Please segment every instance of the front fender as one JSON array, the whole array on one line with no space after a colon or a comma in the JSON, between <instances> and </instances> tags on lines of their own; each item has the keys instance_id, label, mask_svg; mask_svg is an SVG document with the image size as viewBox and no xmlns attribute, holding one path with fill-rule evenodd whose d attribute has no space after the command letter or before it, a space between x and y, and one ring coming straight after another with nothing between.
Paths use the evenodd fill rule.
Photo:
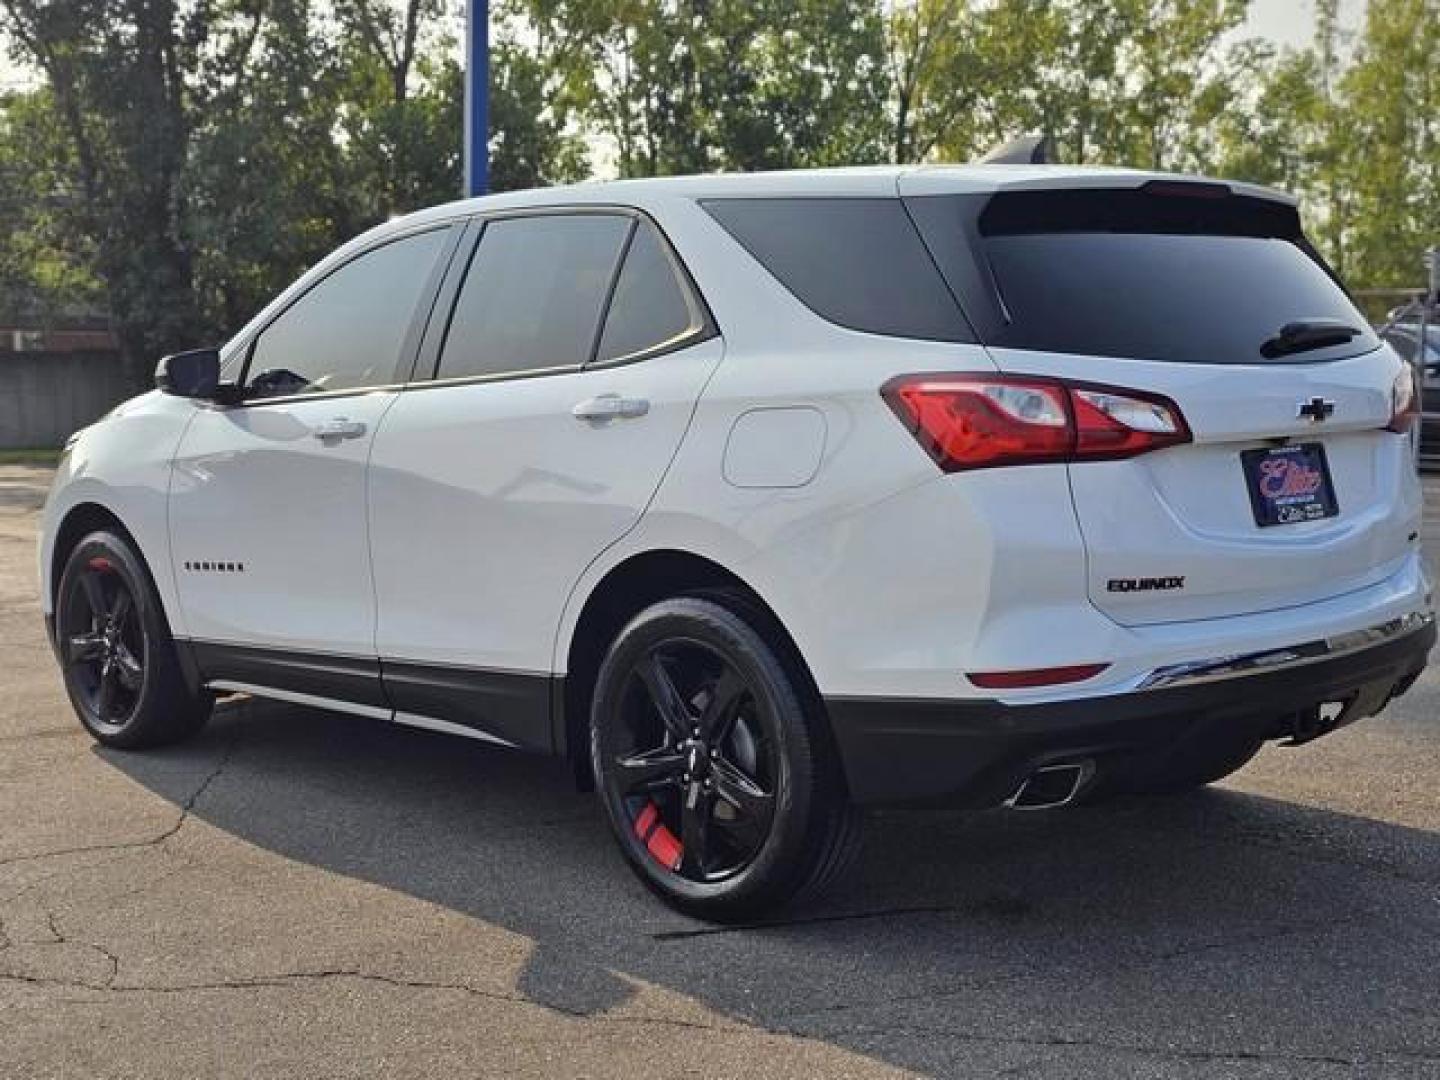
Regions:
<instances>
[{"instance_id":1,"label":"front fender","mask_svg":"<svg viewBox=\"0 0 1440 1080\"><path fill-rule=\"evenodd\" d=\"M171 466L181 439L199 406L192 401L152 392L126 402L102 420L76 434L62 456L43 512L39 560L42 611L53 616L55 567L58 541L69 518L83 507L97 507L118 519L133 539L150 570L172 630L179 638L186 635L172 567L167 516Z\"/></svg>"}]
</instances>

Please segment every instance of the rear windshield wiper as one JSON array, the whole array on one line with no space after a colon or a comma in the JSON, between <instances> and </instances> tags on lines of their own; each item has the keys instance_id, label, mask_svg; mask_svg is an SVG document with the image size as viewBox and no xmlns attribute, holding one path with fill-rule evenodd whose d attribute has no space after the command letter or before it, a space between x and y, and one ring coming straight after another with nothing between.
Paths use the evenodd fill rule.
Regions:
<instances>
[{"instance_id":1,"label":"rear windshield wiper","mask_svg":"<svg viewBox=\"0 0 1440 1080\"><path fill-rule=\"evenodd\" d=\"M1364 332L1360 329L1339 320L1324 318L1315 318L1293 321L1285 324L1276 335L1263 342L1260 351L1267 358L1274 358L1347 342Z\"/></svg>"}]
</instances>

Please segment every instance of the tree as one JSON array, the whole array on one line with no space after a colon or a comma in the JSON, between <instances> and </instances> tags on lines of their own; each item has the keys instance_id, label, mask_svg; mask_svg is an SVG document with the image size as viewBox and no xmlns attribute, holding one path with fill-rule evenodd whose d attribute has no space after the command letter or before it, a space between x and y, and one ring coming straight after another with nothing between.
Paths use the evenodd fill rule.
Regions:
<instances>
[{"instance_id":1,"label":"tree","mask_svg":"<svg viewBox=\"0 0 1440 1080\"><path fill-rule=\"evenodd\" d=\"M493 13L490 88L489 178L492 190L503 191L580 180L589 174L590 160L585 140L571 123L581 104L585 84L583 57L577 42L554 33L561 20L530 20L525 0L511 0Z\"/></svg>"},{"instance_id":2,"label":"tree","mask_svg":"<svg viewBox=\"0 0 1440 1080\"><path fill-rule=\"evenodd\" d=\"M657 175L725 169L755 169L881 160L885 88L882 21L878 3L867 0L534 0L517 5L517 16L561 68L565 99L612 158L620 175Z\"/></svg>"},{"instance_id":3,"label":"tree","mask_svg":"<svg viewBox=\"0 0 1440 1080\"><path fill-rule=\"evenodd\" d=\"M1156 169L1192 168L1203 155L1203 145L1186 138L1204 130L1203 119L1214 76L1217 50L1223 36L1243 23L1248 0L1135 0L1122 6L1129 29L1123 45L1120 66L1127 83L1121 99L1126 107L1115 147L1120 162Z\"/></svg>"},{"instance_id":4,"label":"tree","mask_svg":"<svg viewBox=\"0 0 1440 1080\"><path fill-rule=\"evenodd\" d=\"M196 289L206 340L221 340L240 327L265 301L338 242L380 219L371 205L361 206L348 187L349 149L335 138L337 117L346 107L340 47L326 32L308 0L269 0L250 9L211 61L191 75L198 106L187 157L188 231L195 251Z\"/></svg>"},{"instance_id":5,"label":"tree","mask_svg":"<svg viewBox=\"0 0 1440 1080\"><path fill-rule=\"evenodd\" d=\"M0 174L17 177L4 193L18 205L1 244L0 306L50 309L99 290L136 386L144 385L159 354L228 337L290 280L341 241L393 215L460 196L461 74L439 0L409 0L399 9L379 0L356 0L333 7L309 0L0 0L0 24L17 56L45 77L41 90L5 99ZM516 183L578 177L583 170L578 139L538 120L526 101L510 103L504 89L523 84L534 63L517 47L497 58L496 144L505 150L522 145L536 167Z\"/></svg>"},{"instance_id":6,"label":"tree","mask_svg":"<svg viewBox=\"0 0 1440 1080\"><path fill-rule=\"evenodd\" d=\"M0 223L0 326L12 320L43 326L54 323L72 309L93 309L101 299L99 284L87 268L93 259L93 252L80 236L62 226L65 213L73 201L65 188L71 159L49 90L44 88L0 97Z\"/></svg>"},{"instance_id":7,"label":"tree","mask_svg":"<svg viewBox=\"0 0 1440 1080\"><path fill-rule=\"evenodd\" d=\"M578 180L593 173L625 176L895 161L968 160L1002 140L1028 131L1052 135L1064 161L1197 170L1277 185L1301 194L1310 233L1340 270L1360 285L1411 283L1440 218L1440 0L1370 0L1364 30L1352 44L1339 27L1337 0L1317 0L1315 42L1300 51L1233 39L1247 0L496 0L492 33L490 165L495 190ZM161 352L227 337L283 285L339 242L387 217L459 195L462 77L455 38L458 0L0 0L0 30L19 59L43 77L37 89L0 98L0 306L42 312L101 297L138 383Z\"/></svg>"},{"instance_id":8,"label":"tree","mask_svg":"<svg viewBox=\"0 0 1440 1080\"><path fill-rule=\"evenodd\" d=\"M455 42L444 26L445 0L337 0L335 9L340 31L340 62L345 84L341 89L340 130L356 173L349 179L350 190L367 201L367 216L378 220L456 197L461 179L460 131L462 119L461 72L453 57Z\"/></svg>"},{"instance_id":9,"label":"tree","mask_svg":"<svg viewBox=\"0 0 1440 1080\"><path fill-rule=\"evenodd\" d=\"M1440 240L1440 0L1371 0L1352 66L1341 76L1340 91L1345 104L1344 145L1349 164L1339 181L1349 185L1354 204L1343 206L1348 227L1344 228L1347 263L1364 268L1366 283L1378 286L1407 286L1420 279L1419 252Z\"/></svg>"},{"instance_id":10,"label":"tree","mask_svg":"<svg viewBox=\"0 0 1440 1080\"><path fill-rule=\"evenodd\" d=\"M102 283L127 363L138 384L156 354L193 342L201 322L194 289L193 255L186 230L187 205L182 177L193 116L185 75L198 61L215 15L211 4L201 3L181 13L174 3L139 0L0 0L6 27L25 54L44 73L73 165L66 215L94 245L94 270Z\"/></svg>"},{"instance_id":11,"label":"tree","mask_svg":"<svg viewBox=\"0 0 1440 1080\"><path fill-rule=\"evenodd\" d=\"M888 147L890 159L898 163L926 160L938 146L968 145L973 139L973 124L966 123L996 66L982 63L982 58L995 60L976 44L983 26L966 0L916 0L894 6L887 21L887 70L890 86L891 127Z\"/></svg>"}]
</instances>

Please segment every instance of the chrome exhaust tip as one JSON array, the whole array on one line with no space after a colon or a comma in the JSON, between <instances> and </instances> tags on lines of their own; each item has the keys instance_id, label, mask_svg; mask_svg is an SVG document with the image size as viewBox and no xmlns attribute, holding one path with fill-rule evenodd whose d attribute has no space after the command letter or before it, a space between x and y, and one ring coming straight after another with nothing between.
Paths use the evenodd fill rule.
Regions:
<instances>
[{"instance_id":1,"label":"chrome exhaust tip","mask_svg":"<svg viewBox=\"0 0 1440 1080\"><path fill-rule=\"evenodd\" d=\"M1042 766L1032 772L1002 805L1012 809L1046 809L1064 806L1072 802L1094 776L1095 768L1093 760Z\"/></svg>"}]
</instances>

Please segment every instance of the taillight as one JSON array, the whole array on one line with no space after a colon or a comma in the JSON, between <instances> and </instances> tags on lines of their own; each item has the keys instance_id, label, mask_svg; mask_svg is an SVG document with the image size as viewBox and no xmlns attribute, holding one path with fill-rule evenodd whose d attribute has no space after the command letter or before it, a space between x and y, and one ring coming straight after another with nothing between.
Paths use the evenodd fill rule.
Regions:
<instances>
[{"instance_id":1,"label":"taillight","mask_svg":"<svg viewBox=\"0 0 1440 1080\"><path fill-rule=\"evenodd\" d=\"M1390 421L1386 426L1387 430L1403 434L1409 432L1420 411L1420 404L1414 368L1407 363L1392 384L1392 415Z\"/></svg>"},{"instance_id":2,"label":"taillight","mask_svg":"<svg viewBox=\"0 0 1440 1080\"><path fill-rule=\"evenodd\" d=\"M1190 433L1178 406L1164 397L1138 391L1038 377L983 374L899 376L882 387L882 397L936 462L947 472L1004 465L1126 458L1190 440Z\"/></svg>"}]
</instances>

